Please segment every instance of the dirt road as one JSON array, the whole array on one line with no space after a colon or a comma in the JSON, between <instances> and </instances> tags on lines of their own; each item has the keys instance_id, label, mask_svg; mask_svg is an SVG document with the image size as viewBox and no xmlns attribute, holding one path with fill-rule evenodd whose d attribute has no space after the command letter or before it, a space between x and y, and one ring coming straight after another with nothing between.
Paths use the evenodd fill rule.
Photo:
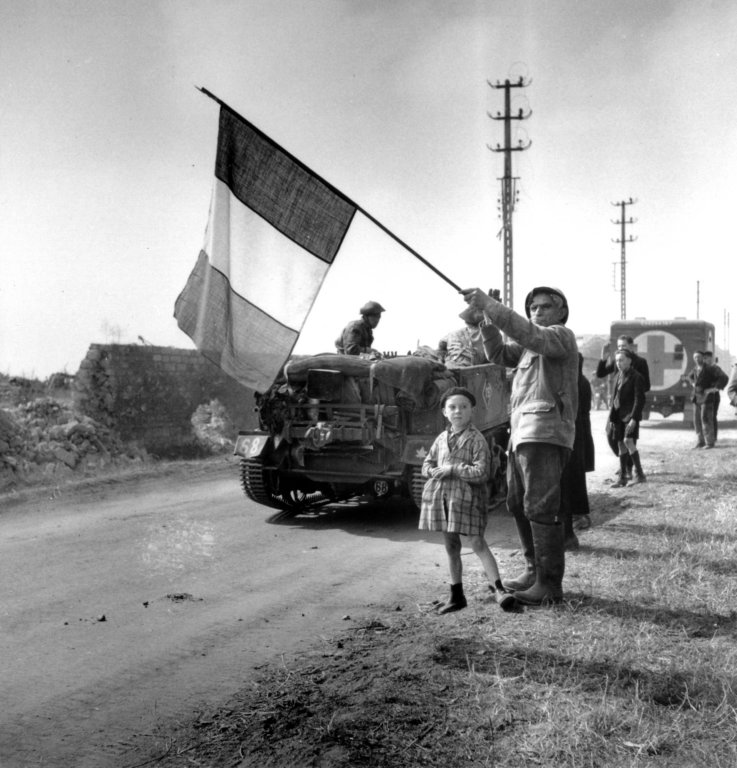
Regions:
<instances>
[{"instance_id":1,"label":"dirt road","mask_svg":"<svg viewBox=\"0 0 737 768\"><path fill-rule=\"evenodd\" d=\"M281 522L269 519L269 511L247 501L238 487L235 464L223 461L193 474L190 470L143 481L99 485L82 493L67 492L6 508L0 515L0 648L3 706L0 715L0 764L5 768L37 766L93 767L138 765L161 747L151 735L152 729L190 715L193 709L220 701L245 684L252 669L348 626L373 611L395 611L444 592L446 577L443 549L416 531L416 513L405 503L347 505L311 516ZM508 547L516 546L510 519L502 517L495 543Z\"/></svg>"}]
</instances>

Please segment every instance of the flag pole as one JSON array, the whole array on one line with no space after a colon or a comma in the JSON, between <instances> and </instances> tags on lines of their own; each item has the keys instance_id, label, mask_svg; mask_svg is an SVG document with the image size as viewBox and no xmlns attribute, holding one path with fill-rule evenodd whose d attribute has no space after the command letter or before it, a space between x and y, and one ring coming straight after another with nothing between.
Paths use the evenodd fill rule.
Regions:
<instances>
[{"instance_id":1,"label":"flag pole","mask_svg":"<svg viewBox=\"0 0 737 768\"><path fill-rule=\"evenodd\" d=\"M460 287L385 226L363 208L334 187L279 145L228 105L204 87L194 86L200 91L245 123L275 146L292 160L314 176L356 209L386 234L457 291L462 292Z\"/></svg>"}]
</instances>

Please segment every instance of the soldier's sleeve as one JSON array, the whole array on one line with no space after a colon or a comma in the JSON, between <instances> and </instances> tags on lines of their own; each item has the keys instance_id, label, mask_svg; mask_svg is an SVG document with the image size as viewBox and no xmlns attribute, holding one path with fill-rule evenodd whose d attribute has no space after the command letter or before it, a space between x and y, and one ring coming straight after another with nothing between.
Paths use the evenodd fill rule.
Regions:
<instances>
[{"instance_id":1,"label":"soldier's sleeve","mask_svg":"<svg viewBox=\"0 0 737 768\"><path fill-rule=\"evenodd\" d=\"M360 355L363 350L362 343L363 339L360 328L358 327L356 323L351 323L343 330L343 341L344 353L348 355Z\"/></svg>"}]
</instances>

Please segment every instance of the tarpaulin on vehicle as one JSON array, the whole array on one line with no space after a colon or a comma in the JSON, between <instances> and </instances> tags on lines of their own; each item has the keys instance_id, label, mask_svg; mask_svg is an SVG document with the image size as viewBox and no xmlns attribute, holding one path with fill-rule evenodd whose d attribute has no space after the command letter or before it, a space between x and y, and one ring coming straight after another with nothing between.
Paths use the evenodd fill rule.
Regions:
<instances>
[{"instance_id":1,"label":"tarpaulin on vehicle","mask_svg":"<svg viewBox=\"0 0 737 768\"><path fill-rule=\"evenodd\" d=\"M284 366L284 374L289 384L306 382L308 370L319 369L339 371L347 376L364 377L369 377L372 364L372 361L356 356L331 353L290 359Z\"/></svg>"},{"instance_id":2,"label":"tarpaulin on vehicle","mask_svg":"<svg viewBox=\"0 0 737 768\"><path fill-rule=\"evenodd\" d=\"M424 358L412 356L406 357L390 358L374 362L371 368L372 389L375 380L398 390L396 397L398 404L413 406L423 409L431 408L438 405L443 392L456 384L455 377L445 369L443 364Z\"/></svg>"}]
</instances>

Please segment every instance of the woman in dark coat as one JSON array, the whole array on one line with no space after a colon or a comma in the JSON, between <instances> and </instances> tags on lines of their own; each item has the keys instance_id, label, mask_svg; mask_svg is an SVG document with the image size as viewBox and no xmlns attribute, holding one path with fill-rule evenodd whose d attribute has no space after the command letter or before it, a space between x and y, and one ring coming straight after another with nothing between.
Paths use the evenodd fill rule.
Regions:
<instances>
[{"instance_id":1,"label":"woman in dark coat","mask_svg":"<svg viewBox=\"0 0 737 768\"><path fill-rule=\"evenodd\" d=\"M645 402L645 385L643 377L632 366L633 354L628 350L618 350L615 357L618 373L612 400L612 404L607 424L608 436L619 444L620 476L610 487L622 487L627 485L627 456L631 457L635 471L631 484L646 482L646 477L642 469L637 444L639 436L639 426Z\"/></svg>"},{"instance_id":2,"label":"woman in dark coat","mask_svg":"<svg viewBox=\"0 0 737 768\"><path fill-rule=\"evenodd\" d=\"M561 515L563 520L566 550L577 549L578 541L573 529L573 518L585 521L580 527L588 527L590 511L586 480L586 473L595 469L595 457L593 436L591 432L590 413L592 402L592 389L590 383L583 374L583 357L579 352L578 405L575 426L575 438L572 452L561 478Z\"/></svg>"}]
</instances>

